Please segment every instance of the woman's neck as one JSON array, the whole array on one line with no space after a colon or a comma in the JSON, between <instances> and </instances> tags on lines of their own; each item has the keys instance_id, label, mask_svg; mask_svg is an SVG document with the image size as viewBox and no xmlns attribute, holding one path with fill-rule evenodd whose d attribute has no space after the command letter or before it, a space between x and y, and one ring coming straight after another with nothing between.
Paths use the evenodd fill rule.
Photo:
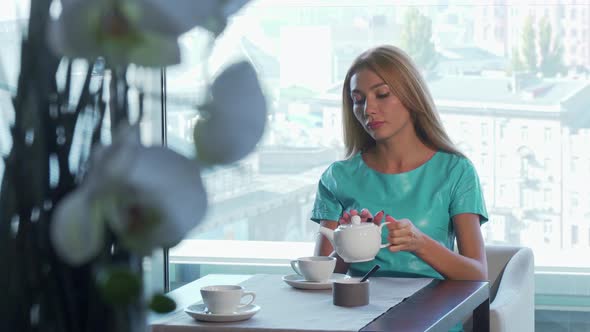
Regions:
<instances>
[{"instance_id":1,"label":"woman's neck","mask_svg":"<svg viewBox=\"0 0 590 332\"><path fill-rule=\"evenodd\" d=\"M412 170L420 166L426 162L435 154L435 150L427 146L415 135L409 135L405 137L398 137L389 141L379 142L373 147L367 151L363 157L368 166L380 172L387 173L400 173Z\"/></svg>"}]
</instances>

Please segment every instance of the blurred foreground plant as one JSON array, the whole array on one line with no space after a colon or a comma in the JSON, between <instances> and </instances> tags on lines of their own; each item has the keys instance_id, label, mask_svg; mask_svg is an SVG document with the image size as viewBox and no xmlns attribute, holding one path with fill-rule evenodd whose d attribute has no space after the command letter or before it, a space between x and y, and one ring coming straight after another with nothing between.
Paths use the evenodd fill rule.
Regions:
<instances>
[{"instance_id":1,"label":"blurred foreground plant","mask_svg":"<svg viewBox=\"0 0 590 332\"><path fill-rule=\"evenodd\" d=\"M174 246L203 219L208 204L201 180L200 167L237 161L252 151L262 135L266 121L266 103L255 72L247 61L230 65L209 84L206 103L196 106L200 115L194 131L196 159L187 158L163 146L144 146L139 139L145 94L140 82L131 87L128 78L130 68L163 67L179 63L181 56L177 37L197 26L209 31L212 41L222 33L229 17L248 1L216 0L31 0L28 30L22 43L21 66L16 93L13 97L14 121L11 125L12 148L5 158L5 168L0 194L0 267L0 286L9 294L1 300L0 321L2 331L142 331L146 329L146 308L161 312L174 310L174 302L161 293L145 300L142 276L142 260L156 249ZM74 96L73 63L79 58L89 61L79 96ZM58 80L61 72L66 80Z\"/></svg>"}]
</instances>

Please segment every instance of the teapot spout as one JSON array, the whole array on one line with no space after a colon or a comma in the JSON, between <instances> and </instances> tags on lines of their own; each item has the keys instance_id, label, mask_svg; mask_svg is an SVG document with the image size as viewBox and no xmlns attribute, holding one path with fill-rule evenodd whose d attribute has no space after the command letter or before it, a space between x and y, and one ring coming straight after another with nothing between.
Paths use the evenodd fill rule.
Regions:
<instances>
[{"instance_id":1,"label":"teapot spout","mask_svg":"<svg viewBox=\"0 0 590 332\"><path fill-rule=\"evenodd\" d=\"M321 226L319 230L319 232L329 240L332 245L332 247L335 247L334 238L334 231L331 229L324 226Z\"/></svg>"}]
</instances>

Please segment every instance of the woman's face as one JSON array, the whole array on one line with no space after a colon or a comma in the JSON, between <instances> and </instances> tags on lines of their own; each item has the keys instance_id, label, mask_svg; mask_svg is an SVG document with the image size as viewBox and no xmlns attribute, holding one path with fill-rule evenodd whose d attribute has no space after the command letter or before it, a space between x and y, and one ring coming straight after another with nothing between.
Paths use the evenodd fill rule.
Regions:
<instances>
[{"instance_id":1,"label":"woman's face","mask_svg":"<svg viewBox=\"0 0 590 332\"><path fill-rule=\"evenodd\" d=\"M410 114L398 97L393 94L389 87L379 76L369 69L361 69L351 77L350 86L353 111L356 118L371 137L378 142L388 140L397 136L408 128L412 128Z\"/></svg>"}]
</instances>

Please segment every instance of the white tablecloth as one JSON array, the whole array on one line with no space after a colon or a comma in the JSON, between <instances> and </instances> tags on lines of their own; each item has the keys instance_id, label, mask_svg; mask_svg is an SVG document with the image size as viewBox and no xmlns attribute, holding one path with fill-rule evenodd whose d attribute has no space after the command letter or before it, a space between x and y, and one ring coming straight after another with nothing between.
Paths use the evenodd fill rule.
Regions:
<instances>
[{"instance_id":1,"label":"white tablecloth","mask_svg":"<svg viewBox=\"0 0 590 332\"><path fill-rule=\"evenodd\" d=\"M370 301L369 305L350 308L335 306L332 302L332 290L302 290L293 288L282 281L280 275L256 275L240 283L247 290L256 291L256 299L254 303L260 306L261 310L249 320L237 322L225 323L199 322L195 320L182 311L167 316L153 323L152 332L243 331L316 331L320 332L333 331L357 331L403 300L430 283L433 279L427 278L378 278L374 277L370 279Z\"/></svg>"}]
</instances>

